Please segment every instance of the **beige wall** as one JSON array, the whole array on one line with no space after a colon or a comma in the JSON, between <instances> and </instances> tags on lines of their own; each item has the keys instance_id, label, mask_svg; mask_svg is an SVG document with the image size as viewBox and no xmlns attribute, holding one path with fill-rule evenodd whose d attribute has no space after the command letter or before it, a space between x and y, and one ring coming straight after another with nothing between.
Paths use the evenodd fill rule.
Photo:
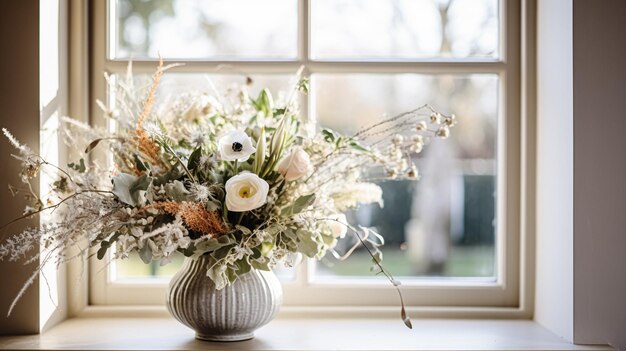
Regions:
<instances>
[{"instance_id":1,"label":"beige wall","mask_svg":"<svg viewBox=\"0 0 626 351\"><path fill-rule=\"evenodd\" d=\"M581 343L609 343L626 351L626 0L604 0L600 1L574 0L573 14L574 22L574 90L574 273L574 327L575 341Z\"/></svg>"},{"instance_id":2,"label":"beige wall","mask_svg":"<svg viewBox=\"0 0 626 351\"><path fill-rule=\"evenodd\" d=\"M570 342L573 338L573 200L572 196L573 182L572 174L573 166L572 55L572 0L547 0L537 2L537 151L536 268L535 320Z\"/></svg>"},{"instance_id":3,"label":"beige wall","mask_svg":"<svg viewBox=\"0 0 626 351\"><path fill-rule=\"evenodd\" d=\"M0 127L5 127L14 132L15 136L37 150L39 143L38 133L31 133L39 129L39 15L39 0L34 0L0 1L0 39L3 49L0 59ZM10 318L5 317L11 302L18 292L21 285L16 283L26 281L35 268L33 265L25 266L19 263L0 262L0 334L35 333L39 331L39 304L38 281L28 290ZM3 136L0 145L0 223L4 223L21 215L22 203L21 198L12 198L7 189L7 183L18 185L19 163L9 155L13 150ZM8 227L0 232L1 236L18 232L27 225L38 225L35 219Z\"/></svg>"}]
</instances>

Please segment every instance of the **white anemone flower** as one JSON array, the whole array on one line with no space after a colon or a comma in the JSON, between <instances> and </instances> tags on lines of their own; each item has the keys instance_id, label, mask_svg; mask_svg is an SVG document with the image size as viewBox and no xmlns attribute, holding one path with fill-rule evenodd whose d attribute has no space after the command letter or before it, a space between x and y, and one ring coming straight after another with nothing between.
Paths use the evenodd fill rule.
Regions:
<instances>
[{"instance_id":1,"label":"white anemone flower","mask_svg":"<svg viewBox=\"0 0 626 351\"><path fill-rule=\"evenodd\" d=\"M218 142L218 147L221 159L227 161L235 161L244 162L248 160L249 158L256 150L252 144L252 140L245 132L233 130L221 137Z\"/></svg>"}]
</instances>

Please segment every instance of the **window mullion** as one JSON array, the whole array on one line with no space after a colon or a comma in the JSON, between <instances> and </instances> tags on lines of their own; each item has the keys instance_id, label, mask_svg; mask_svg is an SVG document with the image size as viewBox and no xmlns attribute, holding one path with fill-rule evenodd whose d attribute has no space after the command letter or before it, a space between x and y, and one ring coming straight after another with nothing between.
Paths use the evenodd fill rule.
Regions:
<instances>
[{"instance_id":1,"label":"window mullion","mask_svg":"<svg viewBox=\"0 0 626 351\"><path fill-rule=\"evenodd\" d=\"M298 56L300 64L305 64L309 61L310 55L310 13L309 0L298 0Z\"/></svg>"},{"instance_id":2,"label":"window mullion","mask_svg":"<svg viewBox=\"0 0 626 351\"><path fill-rule=\"evenodd\" d=\"M301 65L305 65L308 73L413 73L436 74L440 73L455 74L490 73L501 73L506 71L508 67L507 63L496 61L403 61L386 62L366 61L361 62L351 61L249 61L213 61L181 60L172 59L165 63L181 63L185 65L175 68L178 73L199 73L216 72L225 66L246 72L259 74L266 73L295 73ZM135 60L133 64L133 72L138 73L153 73L157 64L154 60ZM129 61L115 61L109 60L104 63L106 71L117 73L125 73Z\"/></svg>"}]
</instances>

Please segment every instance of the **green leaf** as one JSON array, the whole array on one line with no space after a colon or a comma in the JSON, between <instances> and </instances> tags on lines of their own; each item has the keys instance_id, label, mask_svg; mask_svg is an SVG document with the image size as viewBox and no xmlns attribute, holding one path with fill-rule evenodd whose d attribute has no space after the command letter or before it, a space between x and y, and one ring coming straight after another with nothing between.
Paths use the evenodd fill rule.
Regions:
<instances>
[{"instance_id":1,"label":"green leaf","mask_svg":"<svg viewBox=\"0 0 626 351\"><path fill-rule=\"evenodd\" d=\"M201 256L206 253L214 252L221 248L226 247L232 246L235 242L234 238L229 235L223 235L217 238L212 238L206 241L202 241L196 244L195 251L191 257L197 258Z\"/></svg>"},{"instance_id":2,"label":"green leaf","mask_svg":"<svg viewBox=\"0 0 626 351\"><path fill-rule=\"evenodd\" d=\"M225 287L228 283L226 274L220 270L221 267L217 264L217 260L210 256L208 264L209 269L207 271L207 275L216 285L216 289L221 289Z\"/></svg>"},{"instance_id":3,"label":"green leaf","mask_svg":"<svg viewBox=\"0 0 626 351\"><path fill-rule=\"evenodd\" d=\"M291 240L295 242L297 241L297 236L295 232L291 229L289 228L285 228L281 233L281 238L283 238L283 240L288 239L286 240Z\"/></svg>"},{"instance_id":4,"label":"green leaf","mask_svg":"<svg viewBox=\"0 0 626 351\"><path fill-rule=\"evenodd\" d=\"M140 177L136 177L131 175L122 173L113 178L114 187L112 192L117 196L119 200L129 205L134 206L139 205L140 201L141 192L145 193L151 182L151 178L146 175Z\"/></svg>"},{"instance_id":5,"label":"green leaf","mask_svg":"<svg viewBox=\"0 0 626 351\"><path fill-rule=\"evenodd\" d=\"M334 142L336 138L336 136L334 132L332 130L328 129L322 129L322 134L324 138L324 140L330 143Z\"/></svg>"},{"instance_id":6,"label":"green leaf","mask_svg":"<svg viewBox=\"0 0 626 351\"><path fill-rule=\"evenodd\" d=\"M264 257L265 256L272 251L271 250L274 248L274 243L272 242L264 242L260 244L261 248L261 253Z\"/></svg>"},{"instance_id":7,"label":"green leaf","mask_svg":"<svg viewBox=\"0 0 626 351\"><path fill-rule=\"evenodd\" d=\"M133 155L135 164L137 169L138 170L143 172L148 170L148 166L139 158L137 154L135 154Z\"/></svg>"},{"instance_id":8,"label":"green leaf","mask_svg":"<svg viewBox=\"0 0 626 351\"><path fill-rule=\"evenodd\" d=\"M107 241L103 241L102 243L101 241L101 246L97 252L97 258L98 260L102 260L106 254L107 251L110 246Z\"/></svg>"},{"instance_id":9,"label":"green leaf","mask_svg":"<svg viewBox=\"0 0 626 351\"><path fill-rule=\"evenodd\" d=\"M145 242L143 247L139 250L139 256L141 259L145 264L149 264L151 262L152 258L152 252L147 242Z\"/></svg>"},{"instance_id":10,"label":"green leaf","mask_svg":"<svg viewBox=\"0 0 626 351\"><path fill-rule=\"evenodd\" d=\"M298 240L298 251L309 257L315 257L321 250L323 245L323 241L320 235L317 233L302 229L298 229L296 233Z\"/></svg>"},{"instance_id":11,"label":"green leaf","mask_svg":"<svg viewBox=\"0 0 626 351\"><path fill-rule=\"evenodd\" d=\"M194 253L196 249L196 247L194 243L192 243L185 249L181 249L177 250L179 251L186 257L191 257Z\"/></svg>"},{"instance_id":12,"label":"green leaf","mask_svg":"<svg viewBox=\"0 0 626 351\"><path fill-rule=\"evenodd\" d=\"M257 143L254 161L253 165L253 169L254 173L259 174L261 173L265 159L266 153L266 146L265 129L261 128L260 134Z\"/></svg>"},{"instance_id":13,"label":"green leaf","mask_svg":"<svg viewBox=\"0 0 626 351\"><path fill-rule=\"evenodd\" d=\"M157 186L164 185L181 177L183 172L176 167L174 168L173 168L168 172L161 176L155 177L153 180L153 184Z\"/></svg>"},{"instance_id":14,"label":"green leaf","mask_svg":"<svg viewBox=\"0 0 626 351\"><path fill-rule=\"evenodd\" d=\"M147 175L143 175L135 180L135 181L131 186L129 190L131 194L132 195L136 194L139 191L143 190L143 191L147 190L151 182L151 178Z\"/></svg>"},{"instance_id":15,"label":"green leaf","mask_svg":"<svg viewBox=\"0 0 626 351\"><path fill-rule=\"evenodd\" d=\"M256 104L255 104L258 110L263 112L266 116L270 117L272 116L273 106L273 100L270 92L267 88L262 90L257 99Z\"/></svg>"},{"instance_id":16,"label":"green leaf","mask_svg":"<svg viewBox=\"0 0 626 351\"><path fill-rule=\"evenodd\" d=\"M243 234L247 236L252 234L252 231L248 228L244 226L240 225L235 225L235 228L241 232Z\"/></svg>"},{"instance_id":17,"label":"green leaf","mask_svg":"<svg viewBox=\"0 0 626 351\"><path fill-rule=\"evenodd\" d=\"M191 154L189 157L187 167L190 171L195 169L199 166L200 160L202 154L202 150L201 146L198 146Z\"/></svg>"},{"instance_id":18,"label":"green leaf","mask_svg":"<svg viewBox=\"0 0 626 351\"><path fill-rule=\"evenodd\" d=\"M299 213L309 206L314 202L315 198L315 193L307 195L302 196L295 200L293 204L282 209L281 214L282 216L289 215L294 215Z\"/></svg>"},{"instance_id":19,"label":"green leaf","mask_svg":"<svg viewBox=\"0 0 626 351\"><path fill-rule=\"evenodd\" d=\"M103 139L102 138L98 138L98 139L93 140L86 148L84 152L86 154L93 150Z\"/></svg>"},{"instance_id":20,"label":"green leaf","mask_svg":"<svg viewBox=\"0 0 626 351\"><path fill-rule=\"evenodd\" d=\"M330 247L334 247L336 245L337 241L337 239L331 235L329 235L321 234L321 236L325 245Z\"/></svg>"},{"instance_id":21,"label":"green leaf","mask_svg":"<svg viewBox=\"0 0 626 351\"><path fill-rule=\"evenodd\" d=\"M136 206L136 202L135 198L131 195L131 188L135 182L138 178L132 175L124 173L120 173L113 177L112 181L113 183L113 194L122 202L132 206Z\"/></svg>"},{"instance_id":22,"label":"green leaf","mask_svg":"<svg viewBox=\"0 0 626 351\"><path fill-rule=\"evenodd\" d=\"M177 201L181 202L183 201L187 201L191 199L191 193L186 189L184 185L181 181L175 180L175 181L165 184L164 188L166 196L171 199Z\"/></svg>"},{"instance_id":23,"label":"green leaf","mask_svg":"<svg viewBox=\"0 0 626 351\"><path fill-rule=\"evenodd\" d=\"M79 162L79 164L71 163L68 164L68 167L77 171L80 173L84 173L86 170L84 159L81 158Z\"/></svg>"},{"instance_id":24,"label":"green leaf","mask_svg":"<svg viewBox=\"0 0 626 351\"><path fill-rule=\"evenodd\" d=\"M383 254L382 251L378 250L374 250L372 254L372 260L373 264L377 266L378 264L382 263L383 258Z\"/></svg>"},{"instance_id":25,"label":"green leaf","mask_svg":"<svg viewBox=\"0 0 626 351\"><path fill-rule=\"evenodd\" d=\"M237 275L240 276L247 273L252 269L251 264L244 259L243 259L236 261L235 264L237 267Z\"/></svg>"},{"instance_id":26,"label":"green leaf","mask_svg":"<svg viewBox=\"0 0 626 351\"><path fill-rule=\"evenodd\" d=\"M358 142L354 140L350 140L349 144L353 149L364 152L368 153L371 152L371 151L363 146Z\"/></svg>"},{"instance_id":27,"label":"green leaf","mask_svg":"<svg viewBox=\"0 0 626 351\"><path fill-rule=\"evenodd\" d=\"M272 269L269 266L269 260L267 260L267 259L262 262L257 260L252 260L250 263L252 267L258 270L269 271Z\"/></svg>"},{"instance_id":28,"label":"green leaf","mask_svg":"<svg viewBox=\"0 0 626 351\"><path fill-rule=\"evenodd\" d=\"M309 90L309 79L306 77L304 77L300 79L297 86L299 91L305 94L308 94Z\"/></svg>"}]
</instances>

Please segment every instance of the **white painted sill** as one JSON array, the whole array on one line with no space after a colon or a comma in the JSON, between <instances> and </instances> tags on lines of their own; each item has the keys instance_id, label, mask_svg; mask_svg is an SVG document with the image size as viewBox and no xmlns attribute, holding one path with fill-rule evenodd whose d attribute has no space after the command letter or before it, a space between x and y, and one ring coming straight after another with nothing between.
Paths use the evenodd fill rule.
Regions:
<instances>
[{"instance_id":1,"label":"white painted sill","mask_svg":"<svg viewBox=\"0 0 626 351\"><path fill-rule=\"evenodd\" d=\"M519 350L613 350L607 347L573 345L559 338L532 321L526 320L470 320L448 319L424 319L414 320L414 330L408 330L399 319L309 319L279 318L257 331L255 339L237 343L213 343L194 340L194 332L170 318L159 317L155 318L76 318L65 321L42 335L0 337L0 349L40 350L71 349L94 350L284 350Z\"/></svg>"}]
</instances>

